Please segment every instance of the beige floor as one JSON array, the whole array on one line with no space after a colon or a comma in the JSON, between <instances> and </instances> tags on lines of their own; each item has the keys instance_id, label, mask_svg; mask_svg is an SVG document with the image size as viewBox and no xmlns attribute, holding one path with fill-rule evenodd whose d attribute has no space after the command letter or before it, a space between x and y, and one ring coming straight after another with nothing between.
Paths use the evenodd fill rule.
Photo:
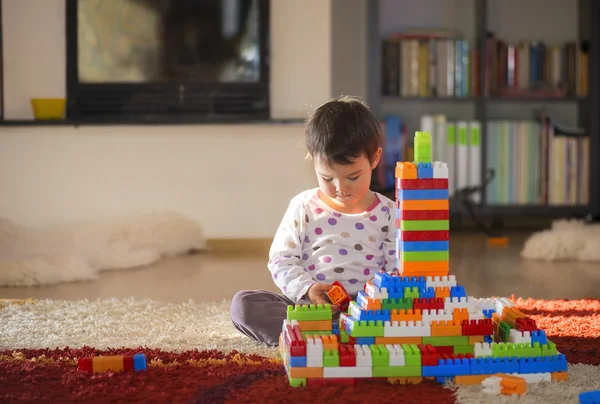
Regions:
<instances>
[{"instance_id":1,"label":"beige floor","mask_svg":"<svg viewBox=\"0 0 600 404\"><path fill-rule=\"evenodd\" d=\"M225 252L210 254L199 254L167 259L149 267L132 270L103 273L96 281L63 284L47 287L25 288L0 288L0 298L92 299L130 296L176 302L192 299L196 301L212 301L230 297L240 289L265 289L277 291L265 266L267 250L266 246L253 252L247 252L242 255ZM548 299L557 298L600 298L600 271L597 263L592 264L565 262L536 262L523 260L518 256L527 234L512 234L510 246L502 248L487 247L485 238L476 234L453 234L451 245L451 273L457 276L458 282L464 286L470 296L480 297L495 296L518 296Z\"/></svg>"}]
</instances>

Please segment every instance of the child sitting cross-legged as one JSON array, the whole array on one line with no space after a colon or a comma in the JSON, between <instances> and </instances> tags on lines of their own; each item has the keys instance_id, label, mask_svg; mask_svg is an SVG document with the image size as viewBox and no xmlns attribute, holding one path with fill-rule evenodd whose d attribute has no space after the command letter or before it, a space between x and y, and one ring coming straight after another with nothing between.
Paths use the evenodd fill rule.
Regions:
<instances>
[{"instance_id":1,"label":"child sitting cross-legged","mask_svg":"<svg viewBox=\"0 0 600 404\"><path fill-rule=\"evenodd\" d=\"M287 306L297 304L322 304L329 303L325 294L331 287L332 282L339 281L353 298L379 270L395 271L395 205L389 198L370 190L372 172L379 163L382 152L382 134L379 122L363 103L351 97L339 97L320 106L311 114L306 126L306 145L309 157L313 160L319 187L300 192L291 200L272 242L267 266L281 294L263 290L242 290L233 297L231 308L231 318L235 327L250 338L269 345L277 345L283 322L287 315ZM333 305L334 312L340 311Z\"/></svg>"}]
</instances>

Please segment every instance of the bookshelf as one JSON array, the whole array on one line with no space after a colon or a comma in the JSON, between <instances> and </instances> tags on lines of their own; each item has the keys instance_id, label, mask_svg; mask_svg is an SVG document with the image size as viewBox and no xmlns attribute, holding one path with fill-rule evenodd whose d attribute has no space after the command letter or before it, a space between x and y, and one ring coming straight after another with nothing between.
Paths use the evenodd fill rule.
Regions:
<instances>
[{"instance_id":1,"label":"bookshelf","mask_svg":"<svg viewBox=\"0 0 600 404\"><path fill-rule=\"evenodd\" d=\"M438 160L448 161L448 152L457 158L473 155L474 166L458 168L463 175L455 175L461 186L480 185L488 168L496 170L496 177L476 199L478 214L497 217L569 217L600 216L600 53L596 46L600 41L600 26L591 22L600 18L600 3L592 0L504 0L500 1L484 0L376 0L368 2L368 70L369 80L368 103L388 132L401 121L403 160L411 153L404 154L415 131L423 129L425 115L438 122L441 115L449 125L468 124L478 129L479 146L467 153L440 149ZM375 177L373 188L387 194L394 193L383 173ZM433 130L443 134L441 142L448 142L448 128L441 126ZM467 211L453 203L453 215L464 215ZM457 69L463 69L465 75L457 75ZM457 68L450 73L444 68ZM419 71L419 63L427 68Z\"/></svg>"}]
</instances>

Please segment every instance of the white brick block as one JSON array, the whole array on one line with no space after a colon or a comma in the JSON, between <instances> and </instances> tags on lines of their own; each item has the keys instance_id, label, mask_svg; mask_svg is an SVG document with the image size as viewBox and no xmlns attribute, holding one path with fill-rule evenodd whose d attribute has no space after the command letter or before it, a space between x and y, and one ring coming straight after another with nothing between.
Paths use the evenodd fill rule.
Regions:
<instances>
[{"instance_id":1,"label":"white brick block","mask_svg":"<svg viewBox=\"0 0 600 404\"><path fill-rule=\"evenodd\" d=\"M441 287L446 287L451 288L449 287L457 286L457 283L455 275L451 275L447 276L426 276L426 287L432 287L430 288Z\"/></svg>"},{"instance_id":2,"label":"white brick block","mask_svg":"<svg viewBox=\"0 0 600 404\"><path fill-rule=\"evenodd\" d=\"M492 351L490 343L483 342L476 342L474 345L474 356L477 357L481 356L483 357L487 357L492 355Z\"/></svg>"},{"instance_id":3,"label":"white brick block","mask_svg":"<svg viewBox=\"0 0 600 404\"><path fill-rule=\"evenodd\" d=\"M360 345L356 344L354 345L356 360L356 367L372 367L372 356L371 351L369 345Z\"/></svg>"},{"instance_id":4,"label":"white brick block","mask_svg":"<svg viewBox=\"0 0 600 404\"><path fill-rule=\"evenodd\" d=\"M425 324L421 321L399 321L401 322L395 321L391 322L387 320L384 324L384 337L414 337L431 336L431 327L429 324Z\"/></svg>"},{"instance_id":5,"label":"white brick block","mask_svg":"<svg viewBox=\"0 0 600 404\"><path fill-rule=\"evenodd\" d=\"M387 344L386 347L388 351L389 362L389 366L405 366L405 360L404 351L402 347L398 344Z\"/></svg>"},{"instance_id":6,"label":"white brick block","mask_svg":"<svg viewBox=\"0 0 600 404\"><path fill-rule=\"evenodd\" d=\"M432 164L433 174L433 178L446 179L450 178L449 177L449 172L447 163L443 162L435 161Z\"/></svg>"}]
</instances>

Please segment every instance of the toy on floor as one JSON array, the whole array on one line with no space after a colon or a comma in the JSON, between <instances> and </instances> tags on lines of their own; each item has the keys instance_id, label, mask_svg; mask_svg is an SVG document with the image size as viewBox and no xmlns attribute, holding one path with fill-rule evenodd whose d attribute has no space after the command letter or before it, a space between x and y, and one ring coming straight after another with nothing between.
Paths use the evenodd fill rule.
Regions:
<instances>
[{"instance_id":1,"label":"toy on floor","mask_svg":"<svg viewBox=\"0 0 600 404\"><path fill-rule=\"evenodd\" d=\"M145 354L140 353L133 355L98 356L80 358L78 361L78 370L93 373L101 373L109 371L117 372L138 371L146 370L147 366Z\"/></svg>"},{"instance_id":2,"label":"toy on floor","mask_svg":"<svg viewBox=\"0 0 600 404\"><path fill-rule=\"evenodd\" d=\"M482 384L484 393L497 395L501 394L510 396L515 394L519 396L523 394L527 391L527 388L525 379L520 377L499 373L482 381Z\"/></svg>"},{"instance_id":3,"label":"toy on floor","mask_svg":"<svg viewBox=\"0 0 600 404\"><path fill-rule=\"evenodd\" d=\"M442 382L450 380L457 384L480 384L484 380L499 373L526 375L553 380L568 380L566 359L533 320L515 308L509 300L503 298L479 299L467 296L465 290L449 272L449 224L448 169L445 163L431 161L431 140L428 133L417 132L415 136L415 162L397 163L396 173L397 243L396 258L400 274L378 273L348 306L337 321L333 321L330 305L289 306L280 337L279 349L291 386L330 383L352 384L359 378L385 378L391 382L416 383L429 378ZM336 300L340 291L335 289L332 300Z\"/></svg>"}]
</instances>

